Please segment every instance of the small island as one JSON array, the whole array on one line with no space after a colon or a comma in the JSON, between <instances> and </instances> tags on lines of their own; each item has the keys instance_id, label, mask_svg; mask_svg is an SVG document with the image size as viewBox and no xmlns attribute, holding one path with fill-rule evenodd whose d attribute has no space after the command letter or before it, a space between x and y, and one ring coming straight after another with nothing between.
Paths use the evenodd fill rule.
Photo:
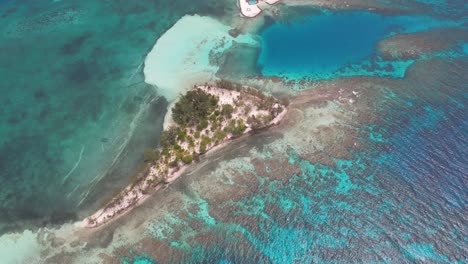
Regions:
<instances>
[{"instance_id":1,"label":"small island","mask_svg":"<svg viewBox=\"0 0 468 264\"><path fill-rule=\"evenodd\" d=\"M160 140L160 147L156 149L145 149L144 154L144 165L131 184L105 204L103 208L87 218L82 223L84 227L97 227L104 224L129 211L134 207L142 202L153 192L175 180L189 164L199 161L200 156L214 148L253 131L257 131L279 123L286 113L287 102L280 102L275 98L264 94L258 90L231 83L227 81L219 81L213 86L207 85L195 86L178 100L172 109L172 117L173 123L162 134Z\"/></svg>"}]
</instances>

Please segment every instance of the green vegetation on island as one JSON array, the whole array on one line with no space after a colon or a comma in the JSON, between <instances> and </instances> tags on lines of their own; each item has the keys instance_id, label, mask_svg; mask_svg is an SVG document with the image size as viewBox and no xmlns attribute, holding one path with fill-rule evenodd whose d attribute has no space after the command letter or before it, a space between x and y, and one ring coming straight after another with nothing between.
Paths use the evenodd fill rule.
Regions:
<instances>
[{"instance_id":1,"label":"green vegetation on island","mask_svg":"<svg viewBox=\"0 0 468 264\"><path fill-rule=\"evenodd\" d=\"M272 124L272 120L284 111L284 106L274 98L252 88L247 88L225 81L219 81L215 87L205 86L196 87L181 97L172 109L172 117L174 124L161 133L159 149L146 148L143 153L143 164L132 179L132 184L109 202L102 211L107 214L100 220L94 216L89 218L88 223L96 224L109 218L136 203L140 198L158 185L168 183L178 170L183 167L199 160L199 156L205 153L217 145L240 136L247 132L266 127Z\"/></svg>"},{"instance_id":2,"label":"green vegetation on island","mask_svg":"<svg viewBox=\"0 0 468 264\"><path fill-rule=\"evenodd\" d=\"M216 110L218 106L218 98L199 89L195 89L186 93L185 95L181 97L172 110L172 117L175 122L179 125L183 127L191 126L196 125L203 122L206 124L202 126L205 127L208 125L207 120L208 116L212 114Z\"/></svg>"},{"instance_id":3,"label":"green vegetation on island","mask_svg":"<svg viewBox=\"0 0 468 264\"><path fill-rule=\"evenodd\" d=\"M144 149L144 162L159 167L161 172L165 172L171 169L175 169L198 160L200 155L205 153L211 148L229 138L234 138L242 135L249 128L253 130L265 127L275 117L283 111L283 106L273 97L264 95L261 91L250 88L245 88L240 85L223 80L216 83L216 87L211 87L207 85L193 89L181 97L172 109L172 118L175 124L163 132L160 139L160 150ZM230 103L226 103L226 97L230 99ZM224 96L223 102L220 101L220 96Z\"/></svg>"},{"instance_id":4,"label":"green vegetation on island","mask_svg":"<svg viewBox=\"0 0 468 264\"><path fill-rule=\"evenodd\" d=\"M267 126L277 115L283 111L283 106L273 97L264 95L261 91L245 87L222 80L213 87L208 86L196 87L181 97L172 109L172 118L175 124L163 132L160 139L160 150L145 149L144 156L145 162L154 164L166 171L170 169L176 169L197 160L199 155L205 153L211 148L229 138L233 138L243 135L248 128L254 130Z\"/></svg>"}]
</instances>

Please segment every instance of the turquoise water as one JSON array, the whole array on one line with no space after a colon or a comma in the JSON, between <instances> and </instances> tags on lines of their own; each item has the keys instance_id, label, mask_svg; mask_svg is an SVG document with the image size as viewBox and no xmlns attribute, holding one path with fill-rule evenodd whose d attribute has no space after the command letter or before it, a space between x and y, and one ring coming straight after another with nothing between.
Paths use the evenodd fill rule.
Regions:
<instances>
[{"instance_id":1,"label":"turquoise water","mask_svg":"<svg viewBox=\"0 0 468 264\"><path fill-rule=\"evenodd\" d=\"M131 260L127 259L126 258L122 259L122 263L125 264L151 264L155 263L153 259L151 257L145 256L137 256Z\"/></svg>"},{"instance_id":2,"label":"turquoise water","mask_svg":"<svg viewBox=\"0 0 468 264\"><path fill-rule=\"evenodd\" d=\"M182 192L187 204L183 214L172 212L166 221L158 220L149 224L150 235L157 241L164 241L184 253L180 263L412 263L465 263L468 255L465 247L467 232L464 217L466 213L466 171L468 162L466 152L468 141L466 134L467 77L464 73L468 66L466 59L445 61L430 61L416 73L411 72L403 81L392 82L375 100L380 109L373 113L380 118L369 124L358 124L352 128L361 130L369 138L357 138L367 148L354 152L349 159L333 158L334 166L312 162L298 154L301 146L291 144L288 153L271 155L273 147L259 135L244 143L253 145L267 163L270 158L281 167L296 166L300 169L277 179L271 171L253 168L251 160L241 158L254 155L248 150L239 150L222 157L227 160L234 159L237 164L217 170L207 168L174 184L171 191ZM207 182L214 181L205 190L215 190L220 183L227 192L232 184L243 194L234 198L207 194L198 188L206 177L210 177ZM239 181L229 171L242 173L244 169L248 176ZM301 142L306 141L309 130L305 129L300 135ZM229 184L220 179L232 177ZM389 85L377 82L373 85ZM159 260L157 254L153 261Z\"/></svg>"},{"instance_id":3,"label":"turquoise water","mask_svg":"<svg viewBox=\"0 0 468 264\"><path fill-rule=\"evenodd\" d=\"M348 79L338 83L344 92L356 87L363 90L357 100L365 105L338 109L351 112L350 119L318 134L314 122L306 119L291 127L279 127L241 140L206 159L201 168L182 177L127 216L100 230L79 246L64 245L45 231L36 235L45 248L42 257L56 250L56 259L39 260L45 263L73 263L75 258L106 255L119 263L429 263L467 263L466 237L468 149L466 110L468 102L466 43L458 43L450 51L416 60L386 62L375 53L375 44L386 36L448 26L461 26L464 2L460 1L418 1L432 7L412 11L418 15L386 16L362 11L330 12L322 11L267 26L260 34L263 44L260 62L264 76L280 75L288 79L329 79L358 75L368 75L377 77ZM166 102L158 96L158 90L142 83L142 61L158 37L184 14L193 13L231 17L236 11L231 1L116 1L19 1L1 2L0 110L0 232L25 225L40 226L72 220L97 207L106 196L125 185L145 146L157 144ZM255 65L228 65L244 76L256 72ZM301 107L302 114L306 115L327 106L312 102ZM361 148L347 148L347 156L339 151L350 143L341 141L348 136ZM238 53L254 57L257 50L250 48ZM328 137L324 148L314 140ZM342 104L338 99L324 105Z\"/></svg>"},{"instance_id":4,"label":"turquoise water","mask_svg":"<svg viewBox=\"0 0 468 264\"><path fill-rule=\"evenodd\" d=\"M59 222L70 219L80 218L100 206L108 197L128 183L130 176L140 160L143 147L156 146L166 108L166 101L159 97L155 88L147 85L143 82L142 68L145 57L159 36L182 16L189 13L220 15L232 9L222 1L176 1L140 1L136 2L120 1L0 1L0 80L0 106L0 234L5 226L13 227L26 222Z\"/></svg>"},{"instance_id":5,"label":"turquoise water","mask_svg":"<svg viewBox=\"0 0 468 264\"><path fill-rule=\"evenodd\" d=\"M280 139L265 140L260 135L242 144L253 146L268 166L252 169L252 150L238 150L222 157L236 164L216 170L217 164L203 170L174 184L173 191L181 192L187 204L195 204L194 208L186 205L182 213L168 213L167 220L151 222L148 228L152 240L168 242L171 252L182 252L182 263L458 263L466 263L468 254L465 247L467 234L465 217L467 194L467 136L466 106L468 102L467 58L458 43L452 50L441 55L430 54L418 60L392 62L393 71L383 70L372 64L389 63L376 56L375 45L378 41L393 34L419 31L458 23L457 19L438 20L420 16L390 17L365 12L323 13L317 17L298 18L289 24L277 22L262 31L263 48L259 61L263 75L297 79L303 78L330 79L346 76L364 75L398 78L393 80L375 78L368 82L354 79L349 80L350 88L357 83L373 91L363 95L370 105L368 114L376 118L353 125L352 129L363 133L355 139L366 146L359 151L353 151L349 159L335 158L327 151L323 151L333 160L334 166L311 161L299 153L302 146L296 142L311 142L307 136L314 133L306 127L297 133L298 141L287 142L289 152L272 156L270 143ZM217 183L222 185L226 192L243 194L234 198L205 194L206 190L215 192ZM285 172L278 180L274 172L295 165L299 170ZM345 91L348 87L346 81L340 84ZM208 176L211 184L201 182ZM211 186L200 190L202 183ZM270 169L277 162L280 168ZM133 252L129 255L139 256L140 252ZM218 179L230 178L229 183ZM238 172L236 180L231 171ZM238 175L247 174L248 180ZM235 191L230 190L232 184L236 186ZM158 263L157 255L151 261ZM317 43L319 37L323 42Z\"/></svg>"},{"instance_id":6,"label":"turquoise water","mask_svg":"<svg viewBox=\"0 0 468 264\"><path fill-rule=\"evenodd\" d=\"M277 22L263 29L260 34L262 42L262 48L258 62L262 75L267 76L277 76L293 80L304 79L327 79L345 76L378 76L402 78L407 67L412 64L414 60L400 61L385 61L379 55L376 49L377 42L396 34L412 33L431 29L459 25L457 21L446 21L424 16L387 16L365 11L356 11L334 12L324 11L319 14L314 14L288 21Z\"/></svg>"}]
</instances>

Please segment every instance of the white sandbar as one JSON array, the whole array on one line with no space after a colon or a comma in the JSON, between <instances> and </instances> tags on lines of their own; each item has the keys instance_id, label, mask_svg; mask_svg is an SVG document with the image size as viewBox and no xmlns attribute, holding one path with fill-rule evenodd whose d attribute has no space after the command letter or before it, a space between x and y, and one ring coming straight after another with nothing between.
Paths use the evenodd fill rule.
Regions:
<instances>
[{"instance_id":1,"label":"white sandbar","mask_svg":"<svg viewBox=\"0 0 468 264\"><path fill-rule=\"evenodd\" d=\"M223 52L232 46L233 42L244 43L258 45L257 39L250 35L240 35L235 38L229 35L230 27L210 17L204 17L196 15L192 16L187 15L182 18L163 35L159 38L151 51L146 57L144 70L145 82L157 86L159 94L163 96L170 102L175 101L178 96L191 88L193 84L199 84L216 80L215 74L220 67L210 60L210 55Z\"/></svg>"}]
</instances>

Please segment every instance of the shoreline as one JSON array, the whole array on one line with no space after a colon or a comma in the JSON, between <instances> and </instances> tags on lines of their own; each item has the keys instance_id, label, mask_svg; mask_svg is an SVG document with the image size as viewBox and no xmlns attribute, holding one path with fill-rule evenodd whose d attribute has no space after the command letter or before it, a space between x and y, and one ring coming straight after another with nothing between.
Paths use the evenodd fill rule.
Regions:
<instances>
[{"instance_id":1,"label":"shoreline","mask_svg":"<svg viewBox=\"0 0 468 264\"><path fill-rule=\"evenodd\" d=\"M113 221L126 214L136 207L140 205L156 192L170 184L178 178L192 165L191 162L175 168L166 168L166 175L161 176L161 168L157 167L161 164L153 164L146 168L139 182L130 184L126 187L115 197L107 204L90 216L81 221L80 226L83 228L97 228ZM285 105L279 103L278 100L272 97L266 97L259 101L274 100L272 104L278 112L273 118L263 125L255 128L248 124L245 126L245 130L239 135L234 135L230 134L220 141L216 141L213 145L207 147L205 151L198 154L200 157L224 147L233 141L245 137L258 130L267 129L280 123L288 111ZM196 86L193 90L201 90L210 95L218 96L219 100L217 107L240 100L243 105L245 103L241 97L246 95L254 98L254 100L259 100L259 95L264 96L262 92L243 87L238 90L206 86ZM250 119L250 114L256 121L255 116L263 117L263 110L254 108L247 113L241 114L235 112L233 116L230 120L231 122L237 118L241 120L246 119ZM155 177L160 181L154 185L152 182ZM245 99L248 105L252 99ZM167 131L166 127L163 131ZM195 163L199 163L198 159ZM256 95L253 95L254 91Z\"/></svg>"}]
</instances>

